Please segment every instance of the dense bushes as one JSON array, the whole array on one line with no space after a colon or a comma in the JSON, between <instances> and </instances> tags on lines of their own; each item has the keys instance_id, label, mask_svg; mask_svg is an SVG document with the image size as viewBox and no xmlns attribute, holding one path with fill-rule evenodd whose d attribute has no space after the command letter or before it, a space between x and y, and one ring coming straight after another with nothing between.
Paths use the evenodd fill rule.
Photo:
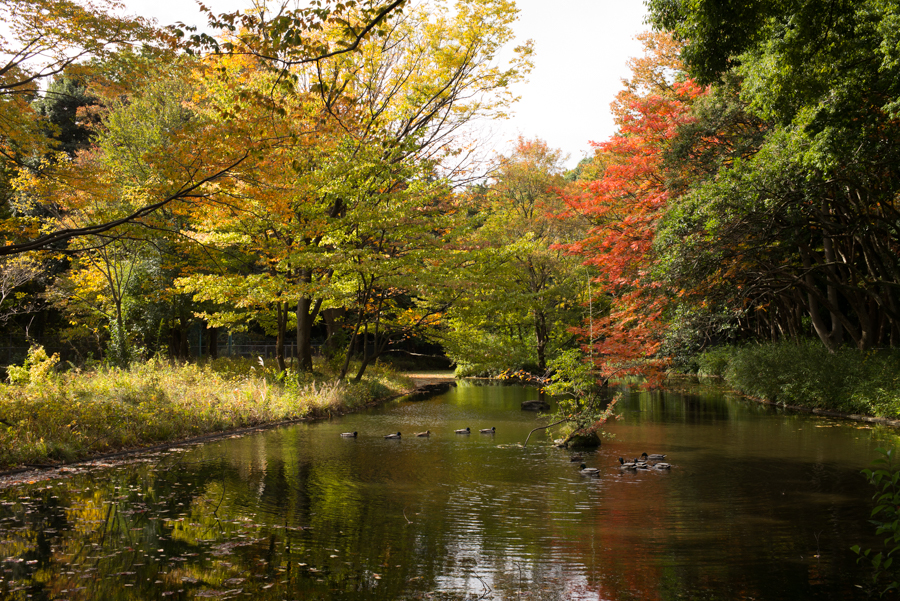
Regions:
<instances>
[{"instance_id":1,"label":"dense bushes","mask_svg":"<svg viewBox=\"0 0 900 601\"><path fill-rule=\"evenodd\" d=\"M820 342L809 341L798 343L789 342L721 347L703 353L699 359L701 375L722 376L728 384L745 394L779 403L900 419L900 350L882 350L863 353L847 347L831 354Z\"/></svg>"},{"instance_id":2,"label":"dense bushes","mask_svg":"<svg viewBox=\"0 0 900 601\"><path fill-rule=\"evenodd\" d=\"M873 462L873 468L862 470L868 481L876 490L873 498L875 506L871 514L870 522L876 526L876 535L882 537L881 549L863 549L858 545L854 545L851 549L860 556L857 562L871 564L872 573L869 592L872 597L876 591L882 596L900 588L900 565L894 564L894 559L900 550L900 468L896 461L893 449L879 448L880 457Z\"/></svg>"}]
</instances>

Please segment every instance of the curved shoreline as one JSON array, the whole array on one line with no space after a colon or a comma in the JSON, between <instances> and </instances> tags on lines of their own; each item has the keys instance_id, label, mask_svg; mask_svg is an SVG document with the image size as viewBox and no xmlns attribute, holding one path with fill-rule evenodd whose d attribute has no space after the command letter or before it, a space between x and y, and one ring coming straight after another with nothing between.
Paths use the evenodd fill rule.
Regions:
<instances>
[{"instance_id":1,"label":"curved shoreline","mask_svg":"<svg viewBox=\"0 0 900 601\"><path fill-rule=\"evenodd\" d=\"M310 423L354 413L366 409L372 408L402 397L420 395L427 397L443 392L456 381L455 377L442 374L415 374L406 374L416 384L413 388L361 405L353 409L335 410L294 419L263 423L246 427L213 432L194 437L168 440L152 445L127 448L46 465L28 465L7 470L0 470L0 488L25 483L64 477L99 467L110 467L131 461L138 455L205 443L226 438L234 438L298 423ZM859 414L851 414L831 410L786 404L747 395L728 387L727 391L750 401L798 412L900 428L900 420L895 420Z\"/></svg>"},{"instance_id":2,"label":"curved shoreline","mask_svg":"<svg viewBox=\"0 0 900 601\"><path fill-rule=\"evenodd\" d=\"M759 403L800 412L807 413L829 417L834 417L854 421L858 421L889 426L895 428L900 428L900 420L879 417L859 414L846 413L832 410L795 405L791 405L754 397L735 391L731 391L736 394L753 401Z\"/></svg>"},{"instance_id":3,"label":"curved shoreline","mask_svg":"<svg viewBox=\"0 0 900 601\"><path fill-rule=\"evenodd\" d=\"M116 461L125 458L132 458L138 455L198 444L233 437L239 437L280 427L299 423L320 421L353 413L366 409L372 408L402 397L418 394L434 394L434 386L453 381L455 378L434 374L404 374L415 382L413 388L360 405L352 409L338 410L331 410L324 413L317 413L294 419L263 423L246 427L219 431L188 438L173 439L146 446L131 447L61 462L43 465L26 465L6 470L0 470L0 488L27 482L63 477L98 467L109 467L128 461ZM84 466L84 470L77 467Z\"/></svg>"},{"instance_id":4,"label":"curved shoreline","mask_svg":"<svg viewBox=\"0 0 900 601\"><path fill-rule=\"evenodd\" d=\"M721 377L707 376L703 378L697 378L698 382L702 383L703 379L712 380L721 384L724 390L739 397L758 403L793 411L843 419L883 425L895 428L900 428L900 419L893 419L862 414L847 413L834 410L811 407L800 405L794 405L752 396L735 389L726 386L724 381Z\"/></svg>"}]
</instances>

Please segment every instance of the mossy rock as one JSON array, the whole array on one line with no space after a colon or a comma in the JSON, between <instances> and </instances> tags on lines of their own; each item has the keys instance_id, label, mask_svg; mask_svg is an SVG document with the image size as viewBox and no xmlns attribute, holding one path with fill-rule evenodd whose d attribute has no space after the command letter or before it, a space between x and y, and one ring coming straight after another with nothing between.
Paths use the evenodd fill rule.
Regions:
<instances>
[{"instance_id":1,"label":"mossy rock","mask_svg":"<svg viewBox=\"0 0 900 601\"><path fill-rule=\"evenodd\" d=\"M565 446L572 448L596 448L601 446L601 438L597 433L585 434L587 435L579 434L572 435L566 442Z\"/></svg>"}]
</instances>

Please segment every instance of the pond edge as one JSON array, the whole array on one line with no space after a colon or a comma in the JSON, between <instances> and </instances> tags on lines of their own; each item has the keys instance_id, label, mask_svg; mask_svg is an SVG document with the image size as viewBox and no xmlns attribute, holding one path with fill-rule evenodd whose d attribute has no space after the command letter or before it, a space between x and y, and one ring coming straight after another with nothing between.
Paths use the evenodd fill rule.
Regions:
<instances>
[{"instance_id":1,"label":"pond edge","mask_svg":"<svg viewBox=\"0 0 900 601\"><path fill-rule=\"evenodd\" d=\"M175 448L194 445L231 437L240 437L289 425L322 421L372 408L406 396L421 397L414 400L424 400L456 384L448 378L418 378L411 376L416 383L415 387L368 402L352 408L341 408L315 412L303 417L273 422L266 422L245 427L209 433L194 437L173 439L156 444L132 447L44 465L27 465L7 470L0 470L0 489L19 484L27 480L45 480L66 476L71 466L105 467L107 461Z\"/></svg>"}]
</instances>

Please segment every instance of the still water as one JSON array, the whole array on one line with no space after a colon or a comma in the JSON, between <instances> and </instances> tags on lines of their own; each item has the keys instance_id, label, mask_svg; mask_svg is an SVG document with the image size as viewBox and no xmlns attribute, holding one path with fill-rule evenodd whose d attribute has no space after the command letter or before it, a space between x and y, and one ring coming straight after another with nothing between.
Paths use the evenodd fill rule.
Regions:
<instances>
[{"instance_id":1,"label":"still water","mask_svg":"<svg viewBox=\"0 0 900 601\"><path fill-rule=\"evenodd\" d=\"M895 444L892 430L780 411L710 391L629 394L619 406L620 418L607 428L615 437L584 457L586 465L601 468L599 477L582 477L567 451L553 448L541 432L523 449L528 431L544 422L518 407L536 393L525 387L463 382L446 394L421 402L398 401L368 412L313 424L304 424L143 456L139 462L71 473L62 480L41 481L0 490L0 599L430 599L701 600L862 599L867 574L848 548L876 545L867 519L873 491L858 472L876 458L876 447ZM646 453L666 453L671 472L620 473L617 459ZM402 431L402 440L386 440L384 434ZM358 431L356 439L339 437L345 431ZM453 430L467 427L474 433L460 436ZM409 436L430 429L428 439ZM476 432L494 426L493 436Z\"/></svg>"}]
</instances>

